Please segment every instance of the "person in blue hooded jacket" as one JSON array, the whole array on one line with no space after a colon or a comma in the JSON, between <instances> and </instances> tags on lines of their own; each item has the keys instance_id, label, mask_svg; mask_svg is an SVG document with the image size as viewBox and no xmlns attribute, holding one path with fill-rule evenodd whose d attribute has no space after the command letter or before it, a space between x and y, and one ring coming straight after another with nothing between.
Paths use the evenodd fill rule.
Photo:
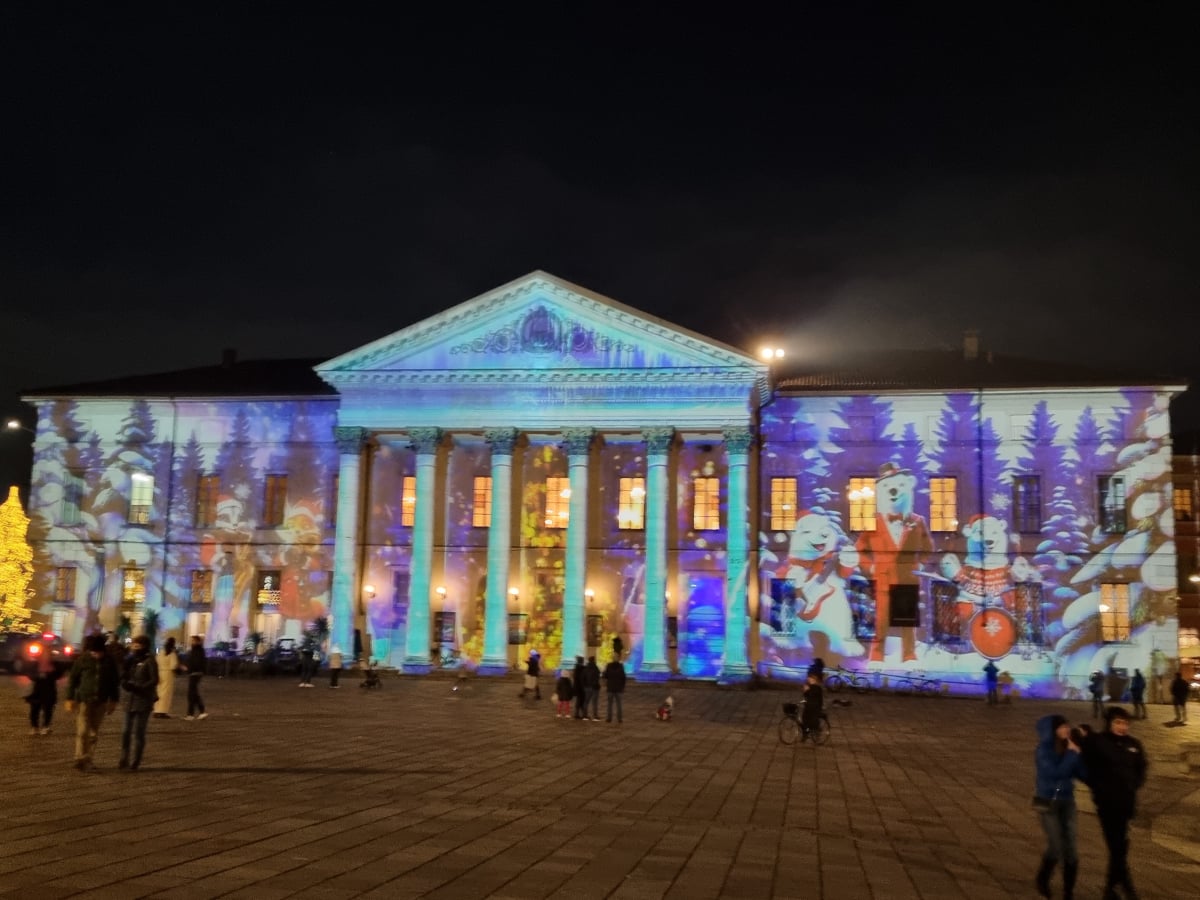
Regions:
<instances>
[{"instance_id":1,"label":"person in blue hooded jacket","mask_svg":"<svg viewBox=\"0 0 1200 900\"><path fill-rule=\"evenodd\" d=\"M1074 779L1084 780L1085 774L1080 748L1072 738L1070 725L1062 715L1047 715L1038 720L1036 727L1038 742L1035 753L1036 773L1035 796L1047 802L1044 808L1039 807L1039 817L1048 842L1036 878L1036 888L1041 896L1050 897L1050 879L1059 861L1063 864L1063 897L1070 900L1073 896L1078 867L1077 836L1077 813L1074 796Z\"/></svg>"}]
</instances>

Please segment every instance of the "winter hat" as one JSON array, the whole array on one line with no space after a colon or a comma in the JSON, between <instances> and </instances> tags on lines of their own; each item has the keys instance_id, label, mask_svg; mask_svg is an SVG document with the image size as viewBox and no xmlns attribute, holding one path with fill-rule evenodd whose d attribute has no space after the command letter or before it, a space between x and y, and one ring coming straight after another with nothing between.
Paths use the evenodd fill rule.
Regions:
<instances>
[{"instance_id":1,"label":"winter hat","mask_svg":"<svg viewBox=\"0 0 1200 900\"><path fill-rule=\"evenodd\" d=\"M1119 719L1129 722L1131 717L1127 710L1118 706L1112 706L1107 709L1105 716L1106 723L1111 724L1114 720Z\"/></svg>"},{"instance_id":2,"label":"winter hat","mask_svg":"<svg viewBox=\"0 0 1200 900\"><path fill-rule=\"evenodd\" d=\"M1062 725L1067 724L1068 720L1062 715L1055 714L1051 716L1050 723L1051 731L1054 732Z\"/></svg>"}]
</instances>

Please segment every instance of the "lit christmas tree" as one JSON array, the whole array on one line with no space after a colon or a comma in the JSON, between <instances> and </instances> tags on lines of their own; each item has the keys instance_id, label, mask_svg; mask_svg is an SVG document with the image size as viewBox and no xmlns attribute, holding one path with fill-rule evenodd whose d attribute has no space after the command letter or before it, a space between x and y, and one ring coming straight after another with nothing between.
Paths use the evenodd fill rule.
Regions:
<instances>
[{"instance_id":1,"label":"lit christmas tree","mask_svg":"<svg viewBox=\"0 0 1200 900\"><path fill-rule=\"evenodd\" d=\"M0 627L7 629L17 629L32 616L28 605L35 595L31 586L33 575L33 552L27 541L27 533L30 520L21 507L17 486L11 486L7 500L0 507Z\"/></svg>"}]
</instances>

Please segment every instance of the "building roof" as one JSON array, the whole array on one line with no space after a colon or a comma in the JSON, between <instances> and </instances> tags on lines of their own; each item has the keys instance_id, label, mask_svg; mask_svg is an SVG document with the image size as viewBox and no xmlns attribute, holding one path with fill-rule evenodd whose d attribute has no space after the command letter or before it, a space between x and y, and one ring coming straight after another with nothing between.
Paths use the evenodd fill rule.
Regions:
<instances>
[{"instance_id":1,"label":"building roof","mask_svg":"<svg viewBox=\"0 0 1200 900\"><path fill-rule=\"evenodd\" d=\"M41 388L22 392L23 397L30 400L43 398L124 396L147 397L190 397L311 396L336 395L336 391L317 376L312 368L324 359L273 359L240 361L227 354L226 359L218 365Z\"/></svg>"},{"instance_id":2,"label":"building roof","mask_svg":"<svg viewBox=\"0 0 1200 900\"><path fill-rule=\"evenodd\" d=\"M848 358L832 364L789 360L776 371L776 387L785 392L896 390L956 390L1055 388L1112 388L1146 386L1186 387L1187 380L1181 377L1122 371L1117 368L1098 368L1066 362L1036 360L983 352L973 359L966 358L961 350L901 350L870 353Z\"/></svg>"}]
</instances>

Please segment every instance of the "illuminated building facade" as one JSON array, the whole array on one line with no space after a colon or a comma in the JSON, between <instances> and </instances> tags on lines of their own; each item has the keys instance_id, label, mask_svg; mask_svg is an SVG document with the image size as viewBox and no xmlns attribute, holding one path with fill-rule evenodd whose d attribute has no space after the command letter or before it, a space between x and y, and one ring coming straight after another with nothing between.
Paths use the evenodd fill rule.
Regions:
<instances>
[{"instance_id":1,"label":"illuminated building facade","mask_svg":"<svg viewBox=\"0 0 1200 900\"><path fill-rule=\"evenodd\" d=\"M579 656L607 657L619 636L635 678L800 678L813 657L883 678L919 672L959 691L977 691L989 658L1024 692L1072 696L1094 668L1142 668L1177 656L1178 622L1168 401L1182 387L1166 383L1107 383L1069 370L953 353L955 364L912 353L842 372L775 371L753 356L538 272L327 362L228 362L219 368L49 389L26 397L39 408L31 509L41 615L72 639L155 609L163 632L202 633L209 642L295 637L317 617L329 617L332 643L413 674L445 667L505 673L536 648L549 668Z\"/></svg>"}]
</instances>

